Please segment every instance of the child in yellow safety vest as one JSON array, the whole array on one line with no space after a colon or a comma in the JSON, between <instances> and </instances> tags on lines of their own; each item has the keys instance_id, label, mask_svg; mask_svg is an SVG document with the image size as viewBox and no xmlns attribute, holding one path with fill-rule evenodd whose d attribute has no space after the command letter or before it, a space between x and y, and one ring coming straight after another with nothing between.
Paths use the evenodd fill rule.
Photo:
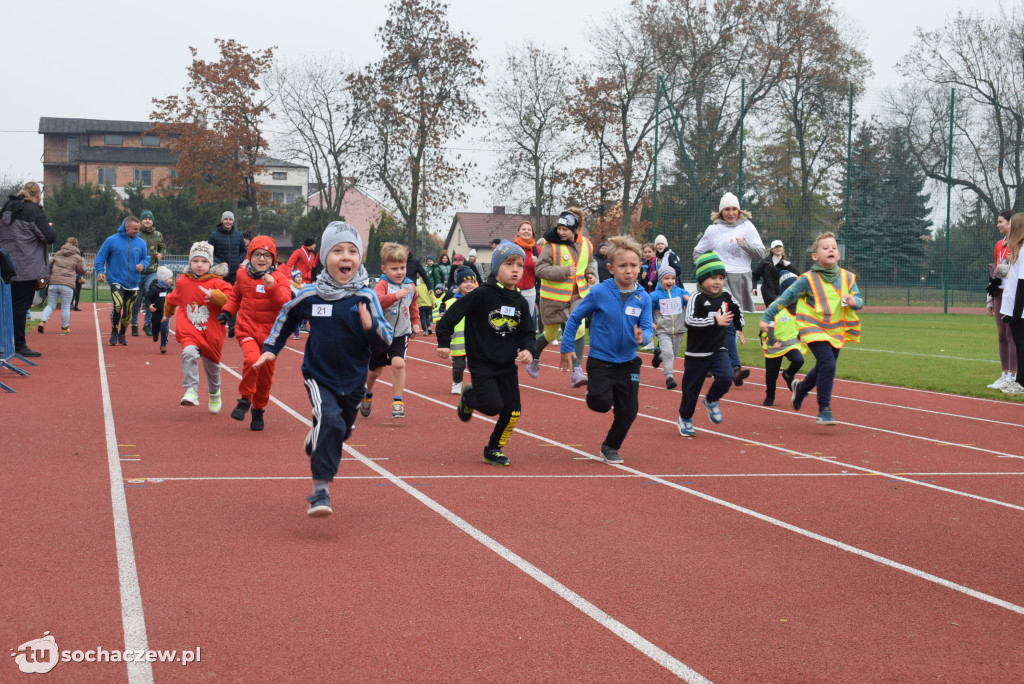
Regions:
<instances>
[{"instance_id":1,"label":"child in yellow safety vest","mask_svg":"<svg viewBox=\"0 0 1024 684\"><path fill-rule=\"evenodd\" d=\"M465 319L463 318L455 325L450 344L450 356L452 364L452 382L451 395L461 395L464 376L467 366L465 334ZM440 306L439 318L457 301L474 290L478 284L474 273L469 267L463 266L456 271L454 280L456 287L455 293L443 301Z\"/></svg>"},{"instance_id":2,"label":"child in yellow safety vest","mask_svg":"<svg viewBox=\"0 0 1024 684\"><path fill-rule=\"evenodd\" d=\"M771 322L784 307L796 304L796 324L801 340L815 357L816 365L801 382L794 378L791 384L793 408L798 411L809 391L816 388L819 411L816 423L822 425L836 425L830 406L837 359L841 349L847 341L859 342L861 325L856 311L863 308L864 300L858 289L855 275L838 266L839 250L834 234L829 232L817 235L812 247L813 270L804 273L764 311L760 326L761 332L767 332Z\"/></svg>"},{"instance_id":3,"label":"child in yellow safety vest","mask_svg":"<svg viewBox=\"0 0 1024 684\"><path fill-rule=\"evenodd\" d=\"M438 284L433 291L433 302L430 320L433 326L436 327L437 322L439 321L445 310L444 306L445 294L444 285Z\"/></svg>"},{"instance_id":4,"label":"child in yellow safety vest","mask_svg":"<svg viewBox=\"0 0 1024 684\"><path fill-rule=\"evenodd\" d=\"M419 311L423 337L432 334L432 316L434 305L434 296L432 292L429 288L424 278L420 277L416 288L417 296L417 304Z\"/></svg>"},{"instance_id":5,"label":"child in yellow safety vest","mask_svg":"<svg viewBox=\"0 0 1024 684\"><path fill-rule=\"evenodd\" d=\"M574 207L560 214L556 225L544 235L545 242L535 267L535 276L540 282L540 303L537 312L541 332L536 341L536 355L526 367L527 374L533 378L538 377L540 368L539 357L544 348L557 338L559 329L579 303L589 293L590 287L598 282L597 269L590 241L581 235L583 215L580 209ZM580 325L576 334L574 347L577 363L573 368L570 378L570 387L577 388L587 385L587 377L581 366L586 326ZM569 341L563 337L559 350L565 354Z\"/></svg>"},{"instance_id":6,"label":"child in yellow safety vest","mask_svg":"<svg viewBox=\"0 0 1024 684\"><path fill-rule=\"evenodd\" d=\"M780 373L783 359L789 360L789 366L781 373L785 387L790 388L792 381L803 365L804 353L808 351L800 339L795 317L795 311L792 305L779 311L769 326L769 331L760 333L760 341L765 360L766 377L765 381L766 391L763 406L773 406L776 393L777 380ZM783 270L779 278L778 291L783 292L797 280L797 275L789 271Z\"/></svg>"}]
</instances>

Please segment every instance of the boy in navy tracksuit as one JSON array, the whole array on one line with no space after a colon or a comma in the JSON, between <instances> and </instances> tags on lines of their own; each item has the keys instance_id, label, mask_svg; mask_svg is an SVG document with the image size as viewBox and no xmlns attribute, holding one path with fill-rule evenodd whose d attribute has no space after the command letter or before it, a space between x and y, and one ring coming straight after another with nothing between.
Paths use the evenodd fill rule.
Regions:
<instances>
[{"instance_id":1,"label":"boy in navy tracksuit","mask_svg":"<svg viewBox=\"0 0 1024 684\"><path fill-rule=\"evenodd\" d=\"M309 457L314 486L307 513L310 517L324 517L332 514L329 489L340 464L343 442L350 437L363 395L371 354L387 350L392 341L392 330L386 320L374 291L367 286L369 276L361 264L363 247L356 229L337 220L327 226L321 239L320 261L326 266L315 282L303 288L294 299L284 306L263 346L263 354L252 366L257 368L275 357L285 345L290 334L305 320L310 328L302 368L303 377L313 410L312 427L306 437L305 450Z\"/></svg>"},{"instance_id":2,"label":"boy in navy tracksuit","mask_svg":"<svg viewBox=\"0 0 1024 684\"><path fill-rule=\"evenodd\" d=\"M562 339L573 340L580 324L589 314L594 313L586 369L589 379L586 402L591 410L604 413L614 408L614 419L600 450L601 458L607 463L624 463L619 450L638 412L639 371L642 363L637 354L637 346L647 344L653 336L651 300L647 292L637 284L642 254L640 245L632 238L617 236L607 240L607 268L613 277L591 288L589 295L582 299L567 321ZM562 352L561 370L570 370L577 361L575 351Z\"/></svg>"},{"instance_id":3,"label":"boy in navy tracksuit","mask_svg":"<svg viewBox=\"0 0 1024 684\"><path fill-rule=\"evenodd\" d=\"M160 353L166 353L166 348L169 332L169 319L163 317L164 305L168 292L173 288L174 282L173 272L168 267L160 266L156 272L156 277L151 283L146 294L146 302L151 322L152 336L154 342L160 341Z\"/></svg>"},{"instance_id":4,"label":"boy in navy tracksuit","mask_svg":"<svg viewBox=\"0 0 1024 684\"><path fill-rule=\"evenodd\" d=\"M726 269L716 252L710 250L700 255L696 264L697 292L692 295L686 307L685 322L688 331L682 386L682 397L677 425L681 435L690 437L696 434L692 419L702 387L709 371L713 374L714 380L702 402L712 423L722 423L723 417L718 402L732 385L734 374L727 346L727 335L730 322L734 325L740 345L746 343L742 333L744 322L742 312L730 293L724 289Z\"/></svg>"}]
</instances>

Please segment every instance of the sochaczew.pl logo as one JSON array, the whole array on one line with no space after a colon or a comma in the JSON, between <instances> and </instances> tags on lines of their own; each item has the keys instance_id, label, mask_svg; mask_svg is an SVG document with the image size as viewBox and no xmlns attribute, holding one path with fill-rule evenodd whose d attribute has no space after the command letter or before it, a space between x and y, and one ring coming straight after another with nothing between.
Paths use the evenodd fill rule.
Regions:
<instances>
[{"instance_id":1,"label":"sochaczew.pl logo","mask_svg":"<svg viewBox=\"0 0 1024 684\"><path fill-rule=\"evenodd\" d=\"M11 652L20 670L25 673L46 673L53 669L59 662L111 662L115 663L146 662L175 662L184 666L190 663L201 661L201 650L199 646L192 650L107 650L100 647L88 650L69 650L59 651L54 637L46 630L43 637L23 643Z\"/></svg>"}]
</instances>

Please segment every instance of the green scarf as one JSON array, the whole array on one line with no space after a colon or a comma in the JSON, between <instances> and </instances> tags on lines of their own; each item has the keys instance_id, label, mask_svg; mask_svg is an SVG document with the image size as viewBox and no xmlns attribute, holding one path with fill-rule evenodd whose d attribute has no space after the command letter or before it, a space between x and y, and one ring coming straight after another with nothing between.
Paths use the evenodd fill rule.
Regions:
<instances>
[{"instance_id":1,"label":"green scarf","mask_svg":"<svg viewBox=\"0 0 1024 684\"><path fill-rule=\"evenodd\" d=\"M831 268L825 268L816 263L812 265L812 271L816 272L825 281L829 283L834 283L839 276L841 268L837 265Z\"/></svg>"}]
</instances>

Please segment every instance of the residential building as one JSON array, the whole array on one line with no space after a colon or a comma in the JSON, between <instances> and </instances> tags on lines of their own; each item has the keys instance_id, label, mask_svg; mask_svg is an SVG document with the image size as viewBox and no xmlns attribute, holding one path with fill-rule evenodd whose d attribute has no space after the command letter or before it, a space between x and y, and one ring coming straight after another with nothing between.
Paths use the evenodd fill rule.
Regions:
<instances>
[{"instance_id":1,"label":"residential building","mask_svg":"<svg viewBox=\"0 0 1024 684\"><path fill-rule=\"evenodd\" d=\"M491 213L465 212L456 212L444 243L444 250L452 257L456 254L468 255L470 249L476 249L478 265L482 267L482 272L485 277L489 272L492 250L490 243L492 239L513 240L520 224L524 221L534 222L534 216L525 214L507 214L504 206L494 206ZM554 225L557 221L557 216L543 216L544 225ZM586 227L583 234L587 234Z\"/></svg>"},{"instance_id":2,"label":"residential building","mask_svg":"<svg viewBox=\"0 0 1024 684\"><path fill-rule=\"evenodd\" d=\"M256 175L255 180L271 195L270 204L286 205L307 197L309 192L309 168L303 165L267 157L261 157L256 162L264 167L264 171Z\"/></svg>"},{"instance_id":3,"label":"residential building","mask_svg":"<svg viewBox=\"0 0 1024 684\"><path fill-rule=\"evenodd\" d=\"M40 117L38 132L44 136L43 145L44 187L55 187L65 182L75 185L88 182L99 185L111 185L123 196L123 187L128 184L141 183L147 196L162 183L170 181L176 176L175 165L177 156L167 146L167 140L147 133L152 126L152 122L117 121L71 118Z\"/></svg>"},{"instance_id":4,"label":"residential building","mask_svg":"<svg viewBox=\"0 0 1024 684\"><path fill-rule=\"evenodd\" d=\"M346 187L340 210L340 214L348 224L352 225L357 231L365 247L369 242L369 227L378 225L382 216L392 214L386 208L354 185L354 179L346 179ZM321 191L313 190L308 197L307 202L308 209L320 209L322 201L324 206L329 206L333 197L334 188L327 188Z\"/></svg>"}]
</instances>

